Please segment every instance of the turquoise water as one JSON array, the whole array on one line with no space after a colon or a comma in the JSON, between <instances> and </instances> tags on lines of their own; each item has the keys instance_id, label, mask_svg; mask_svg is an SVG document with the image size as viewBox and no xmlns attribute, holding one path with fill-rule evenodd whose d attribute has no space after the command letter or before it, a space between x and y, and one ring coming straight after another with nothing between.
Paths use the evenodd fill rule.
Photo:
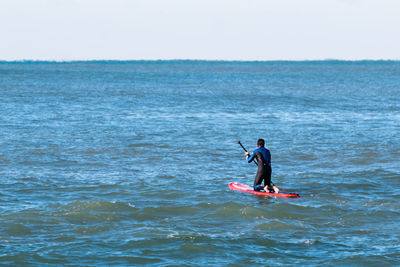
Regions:
<instances>
[{"instance_id":1,"label":"turquoise water","mask_svg":"<svg viewBox=\"0 0 400 267\"><path fill-rule=\"evenodd\" d=\"M370 266L400 265L400 140L400 63L388 61L251 62L159 61L95 62L0 62L0 263L6 265L148 265L161 266L176 265L199 266L247 265ZM266 198L229 190L228 183L233 181L252 185L256 167L246 162L238 139L251 151L260 137L264 138L272 154L273 182L287 191L299 193L302 199L284 199Z\"/></svg>"}]
</instances>

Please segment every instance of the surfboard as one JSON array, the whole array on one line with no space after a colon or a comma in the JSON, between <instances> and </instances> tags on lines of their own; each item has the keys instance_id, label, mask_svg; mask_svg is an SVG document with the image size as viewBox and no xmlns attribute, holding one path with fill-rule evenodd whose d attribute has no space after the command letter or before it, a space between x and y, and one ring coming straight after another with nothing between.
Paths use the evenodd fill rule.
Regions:
<instances>
[{"instance_id":1,"label":"surfboard","mask_svg":"<svg viewBox=\"0 0 400 267\"><path fill-rule=\"evenodd\" d=\"M239 184L241 183L232 182L230 183L229 184L229 188L232 190L240 191L253 194L256 195L269 196L273 197L273 196L277 197L290 198L298 198L300 197L299 194L291 193L273 193L256 191L251 187L247 185Z\"/></svg>"}]
</instances>

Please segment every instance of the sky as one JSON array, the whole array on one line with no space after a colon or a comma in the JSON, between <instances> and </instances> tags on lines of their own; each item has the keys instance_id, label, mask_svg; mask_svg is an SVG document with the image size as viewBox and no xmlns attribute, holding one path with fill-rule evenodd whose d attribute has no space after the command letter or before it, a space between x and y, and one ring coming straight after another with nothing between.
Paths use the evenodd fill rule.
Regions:
<instances>
[{"instance_id":1,"label":"sky","mask_svg":"<svg viewBox=\"0 0 400 267\"><path fill-rule=\"evenodd\" d=\"M227 60L320 60L329 59L360 60L369 59L400 60L400 0L0 0L0 60L135 60L182 59Z\"/></svg>"}]
</instances>

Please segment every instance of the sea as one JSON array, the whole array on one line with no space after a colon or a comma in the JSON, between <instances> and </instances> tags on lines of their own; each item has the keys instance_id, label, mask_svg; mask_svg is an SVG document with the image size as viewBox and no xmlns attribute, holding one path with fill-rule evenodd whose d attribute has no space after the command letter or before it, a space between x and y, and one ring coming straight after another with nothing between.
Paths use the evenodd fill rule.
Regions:
<instances>
[{"instance_id":1,"label":"sea","mask_svg":"<svg viewBox=\"0 0 400 267\"><path fill-rule=\"evenodd\" d=\"M400 266L400 61L221 61L169 60L163 61L80 61L64 62L34 61L0 61L0 265L7 266L339 266ZM300 199L290 199L259 196L229 189L230 182L252 185L258 167L247 162L239 141L250 151L255 150L258 138L263 138L272 156L272 181L282 190L300 194Z\"/></svg>"}]
</instances>

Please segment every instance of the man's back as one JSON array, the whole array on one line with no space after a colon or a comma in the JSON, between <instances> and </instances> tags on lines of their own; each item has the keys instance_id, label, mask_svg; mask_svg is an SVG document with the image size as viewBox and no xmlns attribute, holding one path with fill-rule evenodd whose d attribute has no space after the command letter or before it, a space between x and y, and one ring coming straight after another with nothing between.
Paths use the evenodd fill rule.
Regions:
<instances>
[{"instance_id":1,"label":"man's back","mask_svg":"<svg viewBox=\"0 0 400 267\"><path fill-rule=\"evenodd\" d=\"M258 161L256 162L262 162L263 164L270 165L271 161L271 155L269 150L264 147L258 147L248 159L248 162L250 162L255 159L254 158ZM257 154L259 153L260 155Z\"/></svg>"}]
</instances>

